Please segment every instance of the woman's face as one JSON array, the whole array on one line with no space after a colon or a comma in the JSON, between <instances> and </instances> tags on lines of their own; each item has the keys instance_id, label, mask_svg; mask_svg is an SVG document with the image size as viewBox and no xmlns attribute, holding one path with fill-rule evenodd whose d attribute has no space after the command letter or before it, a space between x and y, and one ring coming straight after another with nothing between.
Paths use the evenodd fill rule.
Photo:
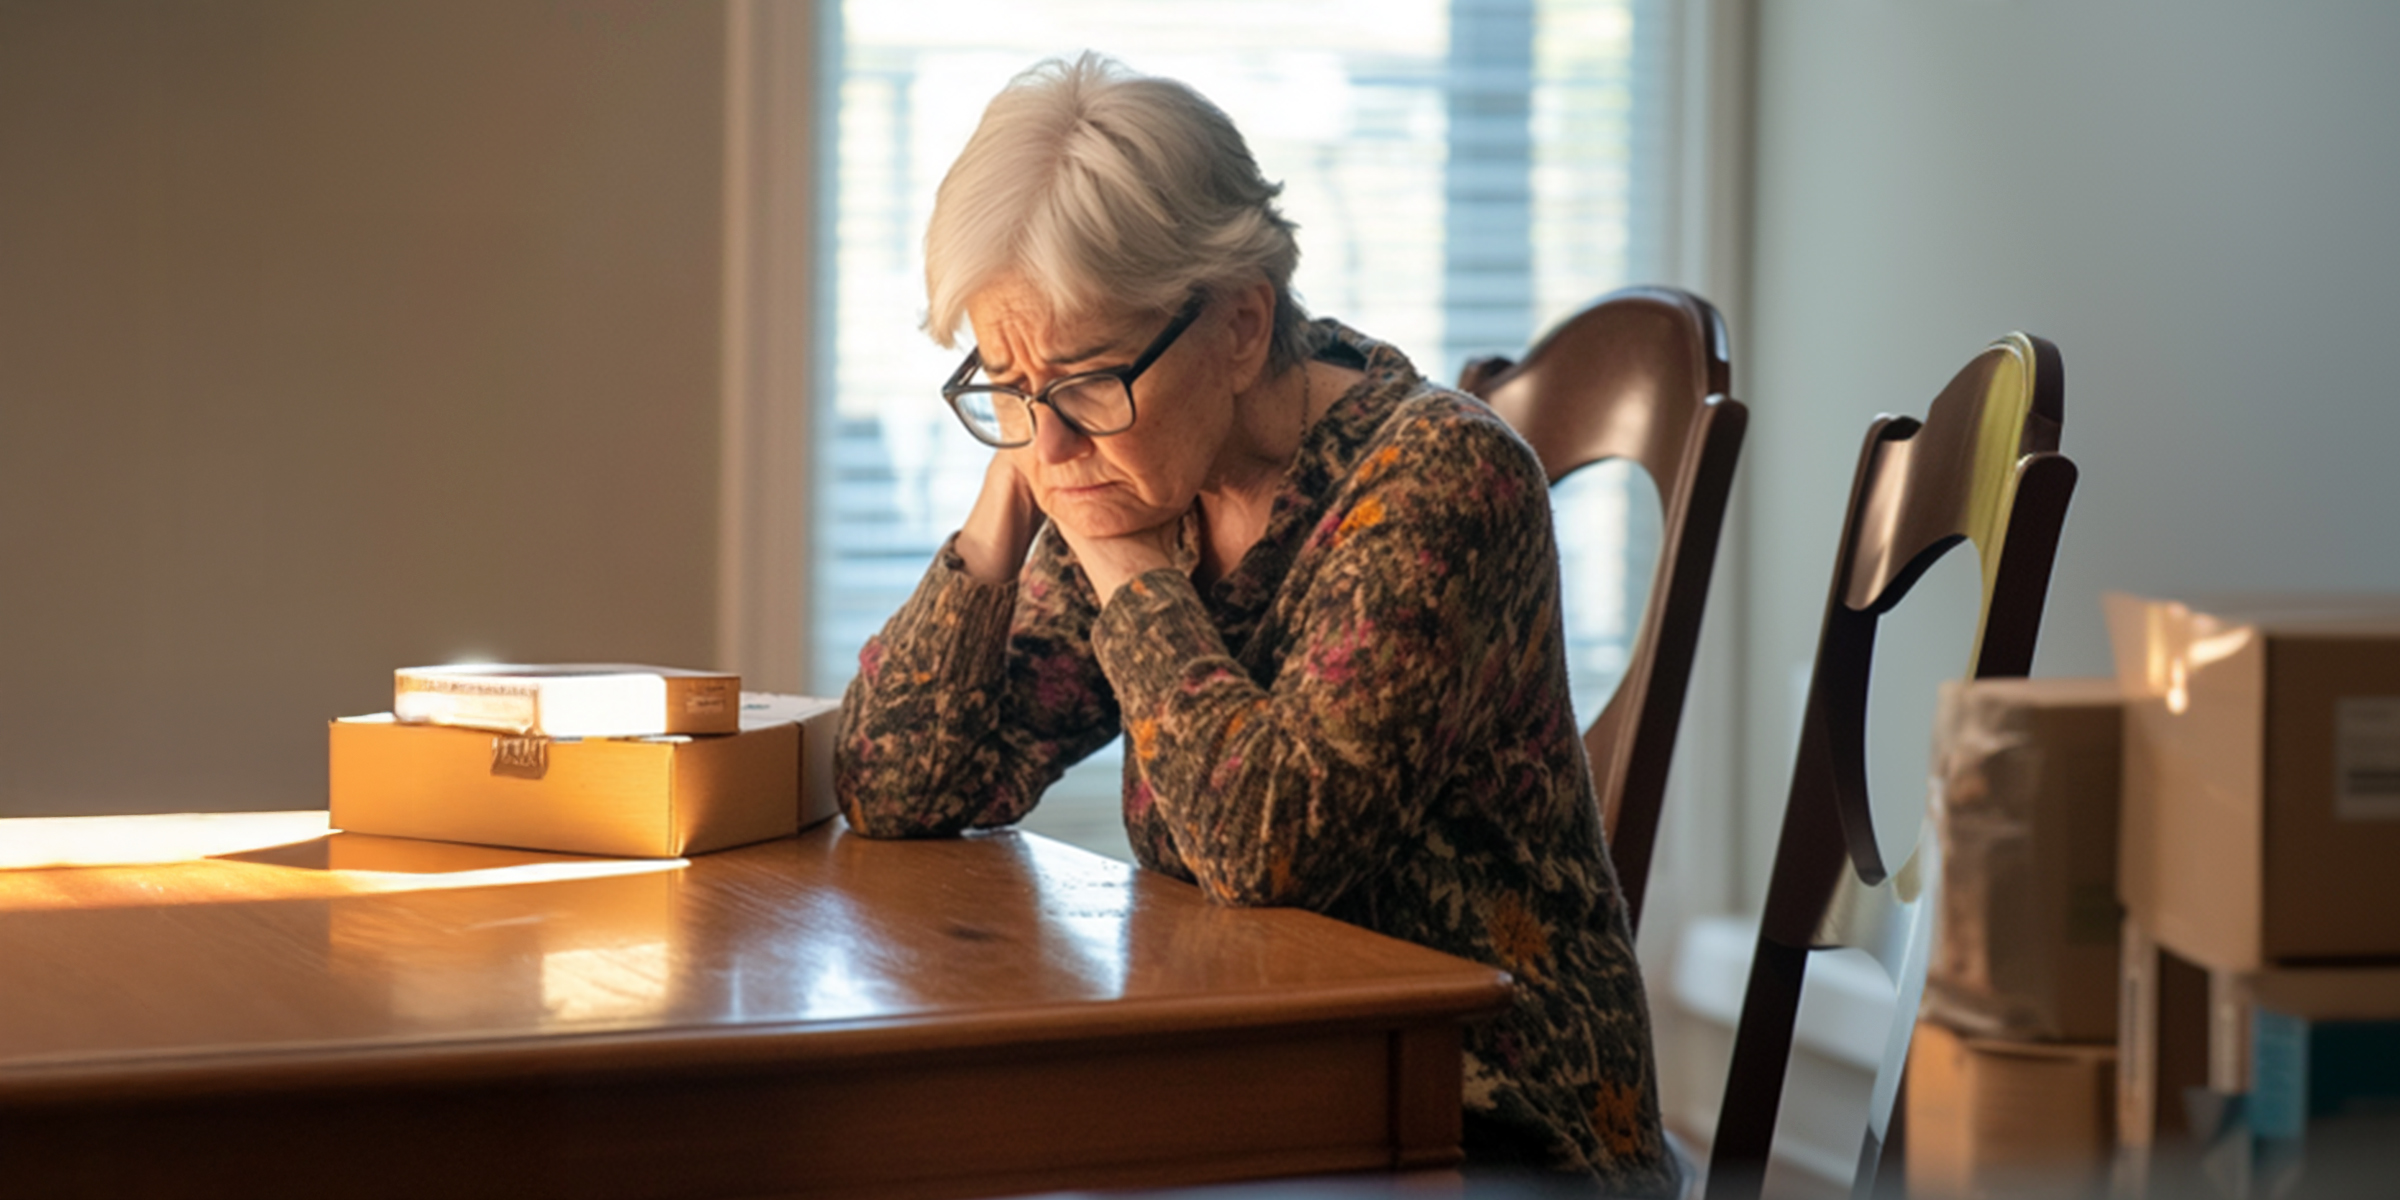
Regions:
<instances>
[{"instance_id":1,"label":"woman's face","mask_svg":"<svg viewBox=\"0 0 2400 1200\"><path fill-rule=\"evenodd\" d=\"M1110 537L1148 529L1181 518L1204 488L1232 429L1235 408L1229 374L1217 349L1225 329L1207 310L1134 381L1135 423L1120 433L1094 439L1073 431L1046 406L1036 406L1034 441L1003 451L1031 486L1037 503L1062 528L1083 537ZM1033 394L1058 377L1131 364L1165 328L1173 314L1055 316L1032 289L1013 276L983 290L967 305L985 379Z\"/></svg>"}]
</instances>

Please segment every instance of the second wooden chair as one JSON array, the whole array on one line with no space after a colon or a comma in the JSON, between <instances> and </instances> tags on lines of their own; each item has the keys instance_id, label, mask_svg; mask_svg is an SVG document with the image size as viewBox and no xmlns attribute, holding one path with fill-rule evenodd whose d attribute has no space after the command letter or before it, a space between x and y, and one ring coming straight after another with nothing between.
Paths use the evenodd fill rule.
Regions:
<instances>
[{"instance_id":1,"label":"second wooden chair","mask_svg":"<svg viewBox=\"0 0 2400 1200\"><path fill-rule=\"evenodd\" d=\"M1580 468L1612 457L1639 463L1660 493L1662 530L1648 601L1618 689L1585 732L1585 743L1602 809L1609 851L1631 924L1638 930L1650 860L1716 552L1747 417L1745 406L1730 398L1729 340L1722 317L1704 299L1674 288L1636 287L1610 293L1545 334L1519 362L1489 358L1469 364L1459 386L1488 401L1533 447L1553 485Z\"/></svg>"},{"instance_id":2,"label":"second wooden chair","mask_svg":"<svg viewBox=\"0 0 2400 1200\"><path fill-rule=\"evenodd\" d=\"M1872 1192L1897 1137L1893 1122L1924 973L1939 865L1931 838L1895 870L1881 856L1866 789L1865 724L1877 619L1898 604L1936 559L1964 541L1981 557L1982 604L1969 667L1971 677L2022 676L2030 666L2057 542L2077 472L2056 450L2063 416L2063 372L2056 347L2039 338L2012 333L1976 356L1933 401L1924 420L1886 416L1872 423L1860 456L1839 544L1786 808L1712 1149L1707 1189L1710 1200L1754 1200L1761 1188L1780 1104L1805 970L1812 950L1863 949L1885 966L1897 995L1854 1178L1858 1195Z\"/></svg>"}]
</instances>

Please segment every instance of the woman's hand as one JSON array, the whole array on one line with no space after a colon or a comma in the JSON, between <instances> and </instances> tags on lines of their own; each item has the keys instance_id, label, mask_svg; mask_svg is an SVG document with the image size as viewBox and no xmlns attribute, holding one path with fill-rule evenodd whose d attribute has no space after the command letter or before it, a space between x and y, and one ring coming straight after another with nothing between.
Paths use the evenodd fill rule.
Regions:
<instances>
[{"instance_id":1,"label":"woman's hand","mask_svg":"<svg viewBox=\"0 0 2400 1200\"><path fill-rule=\"evenodd\" d=\"M956 537L954 547L966 564L969 575L981 583L1006 584L1016 579L1043 518L1032 489L1007 452L992 455L978 498Z\"/></svg>"},{"instance_id":2,"label":"woman's hand","mask_svg":"<svg viewBox=\"0 0 2400 1200\"><path fill-rule=\"evenodd\" d=\"M1103 607L1125 582L1157 567L1177 568L1180 564L1184 519L1180 518L1127 534L1099 537L1087 537L1062 524L1060 531L1082 567Z\"/></svg>"},{"instance_id":3,"label":"woman's hand","mask_svg":"<svg viewBox=\"0 0 2400 1200\"><path fill-rule=\"evenodd\" d=\"M983 583L1004 584L1017 578L1044 517L1033 490L1011 454L1004 452L992 456L979 495L953 543L972 577ZM1089 537L1062 523L1059 528L1103 604L1126 581L1154 568L1169 567L1190 570L1183 548L1183 517L1148 528L1118 535Z\"/></svg>"}]
</instances>

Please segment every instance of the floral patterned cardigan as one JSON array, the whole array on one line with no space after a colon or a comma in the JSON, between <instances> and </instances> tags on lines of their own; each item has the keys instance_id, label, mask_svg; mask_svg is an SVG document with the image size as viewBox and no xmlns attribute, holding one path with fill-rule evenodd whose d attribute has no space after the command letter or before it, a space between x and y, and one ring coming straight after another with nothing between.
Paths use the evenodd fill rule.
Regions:
<instances>
[{"instance_id":1,"label":"floral patterned cardigan","mask_svg":"<svg viewBox=\"0 0 2400 1200\"><path fill-rule=\"evenodd\" d=\"M1018 821L1065 768L1124 731L1128 739L1123 816L1140 865L1195 883L1223 904L1298 906L1509 971L1518 983L1512 1010L1466 1031L1466 1142L1471 1162L1590 1173L1620 1191L1658 1191L1673 1186L1659 1123L1646 1005L1569 696L1547 483L1534 455L1496 415L1472 398L1428 384L1398 351L1322 320L1318 355L1366 373L1306 434L1260 540L1231 573L1204 590L1171 569L1130 580L1104 609L1056 530L1044 528L1014 586L977 583L948 546L906 603L867 647L845 701L837 758L838 794L849 824L870 837L941 835Z\"/></svg>"}]
</instances>

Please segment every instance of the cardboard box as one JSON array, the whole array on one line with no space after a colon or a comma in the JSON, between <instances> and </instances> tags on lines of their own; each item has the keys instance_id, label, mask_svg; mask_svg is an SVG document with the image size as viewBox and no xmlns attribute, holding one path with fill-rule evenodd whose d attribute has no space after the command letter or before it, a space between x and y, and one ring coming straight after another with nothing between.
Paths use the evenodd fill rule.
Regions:
<instances>
[{"instance_id":1,"label":"cardboard box","mask_svg":"<svg viewBox=\"0 0 2400 1200\"><path fill-rule=\"evenodd\" d=\"M678 734L731 734L739 731L740 676L733 673L639 664L474 664L404 668L395 672L393 715L405 722L453 725L496 732L553 737L633 737Z\"/></svg>"},{"instance_id":2,"label":"cardboard box","mask_svg":"<svg viewBox=\"0 0 2400 1200\"><path fill-rule=\"evenodd\" d=\"M2115 896L2122 706L2118 686L2109 679L1993 679L1945 683L1936 722L1935 768L1940 798L1933 811L1944 862L1939 917L1925 1000L1925 1015L1953 1029L1990 1037L2038 1040L2108 1042L2116 1036L2121 913Z\"/></svg>"},{"instance_id":3,"label":"cardboard box","mask_svg":"<svg viewBox=\"0 0 2400 1200\"><path fill-rule=\"evenodd\" d=\"M2162 944L2207 966L2231 970L2400 956L2400 787L2400 597L2233 601L2204 608L2111 593L2105 600L2119 680L2128 693L2118 890L2128 909Z\"/></svg>"},{"instance_id":4,"label":"cardboard box","mask_svg":"<svg viewBox=\"0 0 2400 1200\"><path fill-rule=\"evenodd\" d=\"M839 701L744 694L739 734L625 739L548 739L394 721L389 714L335 720L330 729L330 804L332 825L352 832L590 854L669 858L784 836L832 815L831 744Z\"/></svg>"},{"instance_id":5,"label":"cardboard box","mask_svg":"<svg viewBox=\"0 0 2400 1200\"><path fill-rule=\"evenodd\" d=\"M1977 1197L2034 1193L2089 1195L2106 1173L2114 1147L2115 1051L2110 1044L2032 1042L1967 1036L1930 1023L1920 1023L1910 1053L1907 1085L1907 1185L1912 1197Z\"/></svg>"}]
</instances>

